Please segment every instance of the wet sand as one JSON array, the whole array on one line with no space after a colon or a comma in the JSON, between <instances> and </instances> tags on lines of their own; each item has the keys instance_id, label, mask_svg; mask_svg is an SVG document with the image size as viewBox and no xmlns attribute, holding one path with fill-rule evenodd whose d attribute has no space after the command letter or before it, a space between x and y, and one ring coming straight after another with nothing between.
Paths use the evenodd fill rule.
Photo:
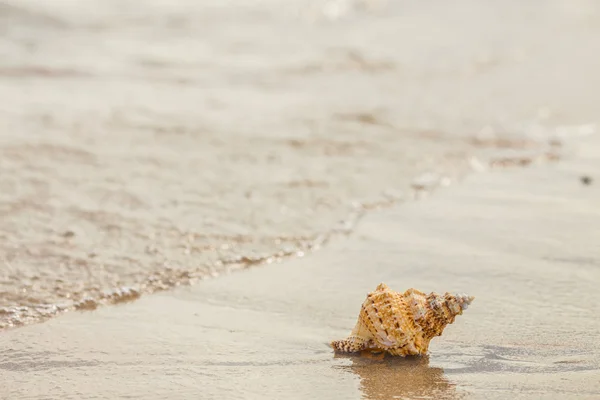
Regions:
<instances>
[{"instance_id":1,"label":"wet sand","mask_svg":"<svg viewBox=\"0 0 600 400\"><path fill-rule=\"evenodd\" d=\"M592 0L483 3L479 1L290 0L285 6L276 1L166 1L0 0L0 91L4 100L0 106L0 398L418 398L600 398L599 246L599 142L593 136L600 112L600 55L600 7ZM335 357L326 343L349 334L365 294L383 281L393 288L467 292L477 297L471 308L432 343L430 357L406 360Z\"/></svg>"},{"instance_id":2,"label":"wet sand","mask_svg":"<svg viewBox=\"0 0 600 400\"><path fill-rule=\"evenodd\" d=\"M596 245L600 234L600 186L596 180L583 185L581 176L600 177L600 143L596 138L583 141L578 157L558 164L472 175L462 184L441 190L429 198L368 214L349 238L336 240L320 251L301 258L245 270L194 285L142 298L134 303L87 312L71 313L49 322L9 331L0 336L0 378L10 384L0 387L0 398L201 398L208 399L231 398L500 399L511 398L544 399L596 399L600 394L600 308L600 248ZM413 359L375 359L334 355L326 342L343 337L351 330L364 295L382 281L401 291L412 286L428 291L464 291L477 297L473 304L442 336L433 340L429 357Z\"/></svg>"},{"instance_id":3,"label":"wet sand","mask_svg":"<svg viewBox=\"0 0 600 400\"><path fill-rule=\"evenodd\" d=\"M284 7L276 1L207 1L107 3L103 0L65 1L19 0L0 2L0 90L5 101L0 108L0 329L41 321L65 311L116 303L265 261L273 261L321 246L337 231L349 231L363 212L411 198L411 181L425 173L450 183L469 170L474 157L484 164L525 165L539 158L558 159L564 150L559 145L579 130L568 128L597 121L599 96L588 88L600 86L600 55L594 51L598 36L598 6L592 1L484 4L477 1L415 3L411 1L289 1Z\"/></svg>"}]
</instances>

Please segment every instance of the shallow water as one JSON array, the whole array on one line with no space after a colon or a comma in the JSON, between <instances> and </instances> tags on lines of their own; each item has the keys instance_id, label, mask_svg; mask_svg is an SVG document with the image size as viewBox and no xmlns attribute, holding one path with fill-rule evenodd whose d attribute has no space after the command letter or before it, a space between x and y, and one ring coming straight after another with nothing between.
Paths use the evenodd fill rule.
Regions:
<instances>
[{"instance_id":1,"label":"shallow water","mask_svg":"<svg viewBox=\"0 0 600 400\"><path fill-rule=\"evenodd\" d=\"M600 393L600 333L599 306L600 249L595 245L600 234L600 185L582 185L581 175L599 176L600 141L587 142L578 158L555 165L472 175L462 184L445 189L430 198L367 214L350 237L333 240L324 249L308 256L250 269L150 296L128 304L68 314L48 322L6 331L0 336L0 383L0 398L63 399L77 398L212 399L233 398L454 399L596 399ZM470 307L439 337L432 339L429 357L402 359L335 355L327 342L349 335L366 294L381 281L400 292L411 286L427 292L463 291L476 297Z\"/></svg>"},{"instance_id":2,"label":"shallow water","mask_svg":"<svg viewBox=\"0 0 600 400\"><path fill-rule=\"evenodd\" d=\"M598 140L583 141L598 121L600 72L598 4L593 1L476 2L410 1L236 1L69 1L14 0L0 2L0 92L0 140L0 329L42 320L71 308L94 309L99 303L124 302L149 292L172 289L129 303L88 312L71 312L47 322L4 331L0 336L0 398L66 399L73 398L282 398L597 399L600 392L599 247ZM398 290L463 291L477 297L471 307L431 343L429 357L403 360L335 356L326 343L349 334L364 296L381 281ZM466 176L465 182L426 196L431 189ZM172 288L220 273L224 276L189 287ZM542 163L546 165L472 174L476 171Z\"/></svg>"},{"instance_id":3,"label":"shallow water","mask_svg":"<svg viewBox=\"0 0 600 400\"><path fill-rule=\"evenodd\" d=\"M592 1L505 2L501 4L389 1L293 1L284 6L274 1L129 1L125 2L20 0L0 2L0 90L5 101L0 107L0 244L3 265L0 278L0 329L42 319L71 308L93 308L104 302L117 302L265 261L270 262L318 248L336 232L349 232L363 212L413 197L416 189L453 181L474 165L517 165L560 157L560 141L591 128L564 128L594 121L600 104L590 87L600 86L600 56L589 50L598 42L598 6Z\"/></svg>"}]
</instances>

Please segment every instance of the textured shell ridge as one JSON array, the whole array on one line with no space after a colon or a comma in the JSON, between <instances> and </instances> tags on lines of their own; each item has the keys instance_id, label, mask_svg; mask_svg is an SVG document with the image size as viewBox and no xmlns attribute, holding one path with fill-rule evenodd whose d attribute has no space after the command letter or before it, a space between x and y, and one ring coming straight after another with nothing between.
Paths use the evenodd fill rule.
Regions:
<instances>
[{"instance_id":1,"label":"textured shell ridge","mask_svg":"<svg viewBox=\"0 0 600 400\"><path fill-rule=\"evenodd\" d=\"M434 293L427 294L411 287L402 293L393 291L384 283L380 283L373 292L369 293L362 305L357 322L350 336L346 339L332 342L332 346L337 352L348 353L359 352L365 350L385 351L392 355L401 356L426 354L431 339L442 334L445 327L454 322L456 316L461 314L475 298L462 293L451 294L447 292L442 295Z\"/></svg>"}]
</instances>

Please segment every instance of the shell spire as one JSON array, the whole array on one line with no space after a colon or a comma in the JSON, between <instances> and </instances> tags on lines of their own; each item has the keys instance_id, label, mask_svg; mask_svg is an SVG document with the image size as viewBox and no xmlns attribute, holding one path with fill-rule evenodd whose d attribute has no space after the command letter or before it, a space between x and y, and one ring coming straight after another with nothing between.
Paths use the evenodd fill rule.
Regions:
<instances>
[{"instance_id":1,"label":"shell spire","mask_svg":"<svg viewBox=\"0 0 600 400\"><path fill-rule=\"evenodd\" d=\"M455 317L468 308L475 297L464 294L456 294L446 293L442 295L434 293L426 294L415 289L409 289L403 293L395 292L382 282L373 292L369 293L361 308L357 323L349 337L342 340L334 341L330 344L336 351L346 353L359 352L365 350L376 350L385 351L393 355L403 356L414 355L422 355L427 353L431 339L442 334L445 327L454 322Z\"/></svg>"}]
</instances>

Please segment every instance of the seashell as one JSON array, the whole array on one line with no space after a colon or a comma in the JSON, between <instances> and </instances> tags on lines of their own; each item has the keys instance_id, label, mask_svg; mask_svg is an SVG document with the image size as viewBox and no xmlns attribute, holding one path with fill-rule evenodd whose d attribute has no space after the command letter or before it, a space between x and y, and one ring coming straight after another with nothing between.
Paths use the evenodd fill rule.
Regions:
<instances>
[{"instance_id":1,"label":"seashell","mask_svg":"<svg viewBox=\"0 0 600 400\"><path fill-rule=\"evenodd\" d=\"M345 339L332 342L331 346L338 352L347 353L359 352L365 350L384 351L392 355L402 356L426 354L432 337L440 336L447 325L453 323L456 316L461 314L475 298L464 294L454 294L446 293L442 295L434 293L426 294L415 289L409 289L403 293L394 292L387 285L380 283L374 292L369 293L361 308L357 323L349 337Z\"/></svg>"}]
</instances>

